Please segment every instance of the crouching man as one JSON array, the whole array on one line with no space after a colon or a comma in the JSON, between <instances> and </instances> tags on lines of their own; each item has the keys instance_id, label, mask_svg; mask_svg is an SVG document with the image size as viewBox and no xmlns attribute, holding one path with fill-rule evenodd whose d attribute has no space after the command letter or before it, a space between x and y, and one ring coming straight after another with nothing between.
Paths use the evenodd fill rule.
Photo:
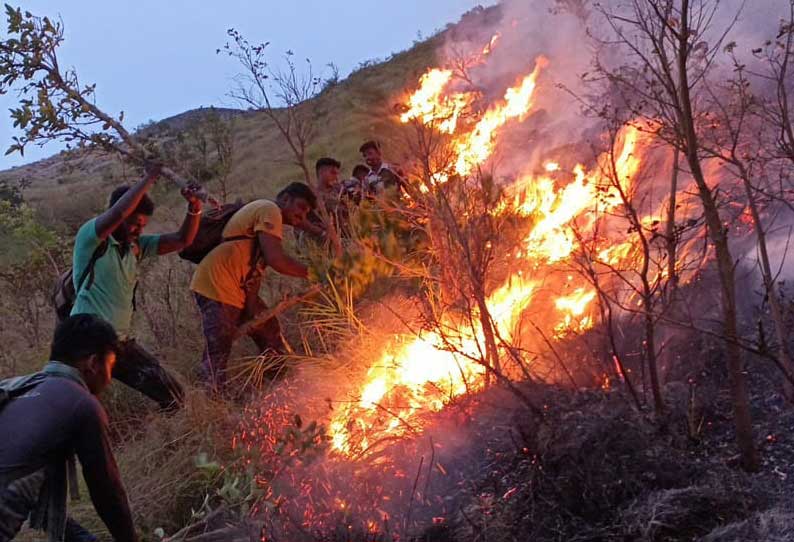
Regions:
<instances>
[{"instance_id":1,"label":"crouching man","mask_svg":"<svg viewBox=\"0 0 794 542\"><path fill-rule=\"evenodd\" d=\"M279 192L275 201L260 199L247 204L234 214L223 229L223 241L202 259L195 272L190 286L201 314L203 332L205 341L201 375L210 390L216 393L224 393L226 383L226 366L239 326L267 308L258 296L265 268L270 267L281 274L302 278L308 277L306 266L287 255L282 248L282 224L303 228L309 212L317 207L317 199L310 187L295 181ZM278 319L271 318L248 332L262 353L283 354L283 344Z\"/></svg>"},{"instance_id":2,"label":"crouching man","mask_svg":"<svg viewBox=\"0 0 794 542\"><path fill-rule=\"evenodd\" d=\"M12 540L29 517L31 527L46 531L50 542L60 541L71 542L97 540L66 516L67 490L71 459L76 455L81 464L84 478L95 508L116 542L133 542L137 540L128 501L109 442L107 416L96 396L109 385L119 346L117 335L110 324L93 315L83 314L67 318L55 330L49 361L41 373L0 382L0 542Z\"/></svg>"}]
</instances>

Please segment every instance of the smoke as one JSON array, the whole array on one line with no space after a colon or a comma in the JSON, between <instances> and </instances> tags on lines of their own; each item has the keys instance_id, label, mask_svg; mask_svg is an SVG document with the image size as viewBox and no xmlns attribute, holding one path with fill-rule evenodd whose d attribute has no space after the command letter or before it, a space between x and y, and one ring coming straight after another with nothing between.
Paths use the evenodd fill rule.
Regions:
<instances>
[{"instance_id":1,"label":"smoke","mask_svg":"<svg viewBox=\"0 0 794 542\"><path fill-rule=\"evenodd\" d=\"M310 450L323 443L307 439L305 426L293 421L292 413L298 412L303 420L328 420L347 404L361 401L361 385L373 364L387 363L388 345L419 312L406 300L394 298L382 302L391 307L361 317L369 329L331 355L325 364L301 367L286 384L262 399L262 407L251 411L242 431L254 464L277 473L270 479L274 493L289 497L284 505L268 512L275 540L300 540L304 534L340 525L362 532L416 534L417 525L427 525L435 518L447 518L460 503L451 496L481 467L480 460L489 444L485 425L496 426L500 418L485 416L481 397L464 396L454 407L400 424L411 425L397 438L378 447L378 453L359 460L337 454L313 459ZM555 190L571 181L573 166L581 162L590 170L597 168L604 145L604 121L585 111L579 99L593 102L613 100L606 86L591 85L594 55L599 47L592 37L608 31L594 13L593 5L583 0L507 0L497 7L473 11L447 33L439 57L443 67L461 66L460 60L485 57L465 65L466 78L456 82L454 90L477 90L482 109L497 101L543 57L549 60L539 78L532 108L525 118L509 122L499 129L496 155L490 159L496 178L508 184L521 175L538 171L548 159L559 161L564 172L555 177ZM685 166L678 177L676 222L683 228L679 246L682 281L699 280L700 297L694 297L702 320L719 317L716 290L700 286L716 283L712 275L702 272L710 257L698 200ZM706 50L736 40L739 58L754 59L749 50L777 32L776 19L785 14L786 1L750 5L732 0L719 3L712 25L712 33L704 37ZM640 141L636 150L643 163L631 176L643 184L635 198L639 209L662 233L673 168L672 150L663 144ZM751 270L756 266L753 232L740 220L744 210L740 199L727 196L722 201L726 223L732 224L733 248ZM781 278L794 277L786 262L792 213L780 213L770 232L769 247L775 269L782 269ZM579 286L569 268L544 283L542 295L560 295ZM599 234L622 243L632 232L622 217L609 217ZM736 186L736 180L713 159L705 164L705 174L712 185ZM553 303L544 301L529 316L551 322L557 315ZM731 73L729 58L717 52L715 74ZM661 233L651 237L655 253L663 262L664 238ZM603 60L619 66L632 60L612 50ZM626 342L642 343L636 329L626 324ZM658 339L665 345L678 331L661 328ZM623 286L622 299L629 299L633 286ZM501 396L498 401L509 408L516 402ZM616 8L626 3L617 0L605 3Z\"/></svg>"}]
</instances>

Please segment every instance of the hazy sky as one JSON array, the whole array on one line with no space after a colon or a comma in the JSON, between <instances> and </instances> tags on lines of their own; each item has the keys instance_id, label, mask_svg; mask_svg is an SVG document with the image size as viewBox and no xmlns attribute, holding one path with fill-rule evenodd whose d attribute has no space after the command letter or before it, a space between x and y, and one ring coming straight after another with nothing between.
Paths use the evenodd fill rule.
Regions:
<instances>
[{"instance_id":1,"label":"hazy sky","mask_svg":"<svg viewBox=\"0 0 794 542\"><path fill-rule=\"evenodd\" d=\"M121 1L77 0L66 2L54 0L7 0L38 15L61 16L65 26L65 39L60 55L62 65L75 67L82 82L97 83L97 104L108 113L125 112L125 125L131 129L151 119L157 120L203 105L235 105L225 96L236 68L234 61L214 52L226 42L226 28L235 27L251 41L271 41L271 54L275 58L288 49L294 50L297 58L311 58L317 68L333 61L345 76L361 62L408 48L419 35L426 36L450 22L456 22L464 12L479 4L490 5L494 0L223 0L127 0ZM22 158L18 154L2 156L14 133L7 110L16 102L13 95L0 96L0 170L48 156L58 151L60 146L50 145L42 149L30 147ZM4 15L0 25L0 36L7 36Z\"/></svg>"}]
</instances>

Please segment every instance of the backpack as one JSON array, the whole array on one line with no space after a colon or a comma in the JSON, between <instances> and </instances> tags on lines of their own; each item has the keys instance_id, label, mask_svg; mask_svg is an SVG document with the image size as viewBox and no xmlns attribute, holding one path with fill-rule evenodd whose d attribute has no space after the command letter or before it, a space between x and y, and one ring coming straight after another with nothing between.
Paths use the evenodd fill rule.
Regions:
<instances>
[{"instance_id":1,"label":"backpack","mask_svg":"<svg viewBox=\"0 0 794 542\"><path fill-rule=\"evenodd\" d=\"M71 267L59 275L55 281L50 300L55 310L58 322L62 321L69 317L78 293L88 278L86 289L90 289L94 279L94 268L97 260L103 256L107 250L109 243L106 239L96 248L90 259L88 264L80 277L76 289L74 283L73 267Z\"/></svg>"},{"instance_id":2,"label":"backpack","mask_svg":"<svg viewBox=\"0 0 794 542\"><path fill-rule=\"evenodd\" d=\"M180 258L197 264L218 245L225 241L249 238L243 236L228 238L223 238L223 230L233 215L245 205L241 200L234 203L225 204L216 209L206 212L201 218L196 236L192 244L178 253Z\"/></svg>"},{"instance_id":3,"label":"backpack","mask_svg":"<svg viewBox=\"0 0 794 542\"><path fill-rule=\"evenodd\" d=\"M42 370L35 373L10 378L0 379L0 411L12 400L25 394L43 382L49 377L61 377L76 381L75 377L69 372L63 370L60 364L53 362L48 362Z\"/></svg>"},{"instance_id":4,"label":"backpack","mask_svg":"<svg viewBox=\"0 0 794 542\"><path fill-rule=\"evenodd\" d=\"M13 399L23 395L44 381L47 376L45 372L38 372L32 374L0 380L0 411Z\"/></svg>"}]
</instances>

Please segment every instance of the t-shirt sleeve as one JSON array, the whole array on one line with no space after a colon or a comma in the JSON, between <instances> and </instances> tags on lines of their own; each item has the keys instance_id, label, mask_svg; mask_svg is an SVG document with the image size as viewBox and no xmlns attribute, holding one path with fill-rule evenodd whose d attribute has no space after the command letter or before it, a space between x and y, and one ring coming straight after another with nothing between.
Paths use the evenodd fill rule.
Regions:
<instances>
[{"instance_id":1,"label":"t-shirt sleeve","mask_svg":"<svg viewBox=\"0 0 794 542\"><path fill-rule=\"evenodd\" d=\"M158 252L161 235L141 235L138 241L140 250L140 259L144 259L158 256Z\"/></svg>"},{"instance_id":2,"label":"t-shirt sleeve","mask_svg":"<svg viewBox=\"0 0 794 542\"><path fill-rule=\"evenodd\" d=\"M274 236L281 239L283 235L283 229L281 211L279 207L275 204L267 204L260 207L256 212L253 222L253 229L254 233L263 232Z\"/></svg>"},{"instance_id":3,"label":"t-shirt sleeve","mask_svg":"<svg viewBox=\"0 0 794 542\"><path fill-rule=\"evenodd\" d=\"M73 254L73 260L72 264L74 269L73 278L75 285L83 271L88 264L93 254L103 241L97 236L95 222L96 224L96 217L83 224L79 229L76 235Z\"/></svg>"},{"instance_id":4,"label":"t-shirt sleeve","mask_svg":"<svg viewBox=\"0 0 794 542\"><path fill-rule=\"evenodd\" d=\"M96 511L109 530L115 541L122 542L136 542L137 538L126 492L122 484L118 468L113 455L108 436L108 422L104 410L96 400L85 400L78 409L77 436L75 450L82 467L83 475Z\"/></svg>"}]
</instances>

